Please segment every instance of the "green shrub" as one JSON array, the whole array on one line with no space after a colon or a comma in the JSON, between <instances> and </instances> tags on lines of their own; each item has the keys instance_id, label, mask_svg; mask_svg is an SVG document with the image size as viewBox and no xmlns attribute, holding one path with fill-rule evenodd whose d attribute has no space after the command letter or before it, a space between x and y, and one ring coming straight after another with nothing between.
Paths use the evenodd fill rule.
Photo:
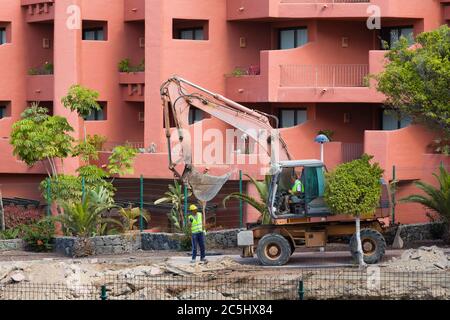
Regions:
<instances>
[{"instance_id":1,"label":"green shrub","mask_svg":"<svg viewBox=\"0 0 450 320\"><path fill-rule=\"evenodd\" d=\"M53 248L53 239L55 235L55 227L54 222L50 219L43 219L31 225L26 225L22 227L22 238L25 242L28 249L32 251L38 252L42 252L51 251Z\"/></svg>"},{"instance_id":2,"label":"green shrub","mask_svg":"<svg viewBox=\"0 0 450 320\"><path fill-rule=\"evenodd\" d=\"M145 70L145 59L142 60L137 66L133 66L131 63L130 59L126 58L126 59L121 60L118 65L119 72L131 73L132 72L144 72Z\"/></svg>"},{"instance_id":3,"label":"green shrub","mask_svg":"<svg viewBox=\"0 0 450 320\"><path fill-rule=\"evenodd\" d=\"M383 172L378 163L372 164L369 162L374 158L364 154L361 159L355 160L351 162L339 165L335 170L326 175L327 181L325 191L325 200L331 211L335 214L341 214L355 216L369 216L374 213L379 204L381 193L381 185L380 180L382 177Z\"/></svg>"},{"instance_id":4,"label":"green shrub","mask_svg":"<svg viewBox=\"0 0 450 320\"><path fill-rule=\"evenodd\" d=\"M232 76L235 77L240 77L242 76L247 75L247 71L242 68L238 67L236 67L232 72Z\"/></svg>"},{"instance_id":5,"label":"green shrub","mask_svg":"<svg viewBox=\"0 0 450 320\"><path fill-rule=\"evenodd\" d=\"M14 229L8 229L4 231L0 232L0 240L11 240L18 239L20 234L20 228L16 228Z\"/></svg>"},{"instance_id":6,"label":"green shrub","mask_svg":"<svg viewBox=\"0 0 450 320\"><path fill-rule=\"evenodd\" d=\"M118 65L118 68L120 72L126 72L126 73L130 72L130 59L127 58L120 61Z\"/></svg>"},{"instance_id":7,"label":"green shrub","mask_svg":"<svg viewBox=\"0 0 450 320\"><path fill-rule=\"evenodd\" d=\"M29 75L53 75L54 73L54 66L52 63L46 62L43 65L37 68L30 68L28 72Z\"/></svg>"}]
</instances>

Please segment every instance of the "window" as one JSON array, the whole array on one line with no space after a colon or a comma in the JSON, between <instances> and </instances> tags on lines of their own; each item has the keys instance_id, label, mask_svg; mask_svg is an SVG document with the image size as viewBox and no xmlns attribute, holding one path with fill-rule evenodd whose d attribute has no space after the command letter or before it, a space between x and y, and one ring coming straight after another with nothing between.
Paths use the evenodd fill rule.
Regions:
<instances>
[{"instance_id":1,"label":"window","mask_svg":"<svg viewBox=\"0 0 450 320\"><path fill-rule=\"evenodd\" d=\"M304 27L302 28L297 28L283 29L279 30L279 49L290 49L299 47L305 45L308 41L308 29Z\"/></svg>"},{"instance_id":2,"label":"window","mask_svg":"<svg viewBox=\"0 0 450 320\"><path fill-rule=\"evenodd\" d=\"M184 40L204 40L204 35L203 28L197 28L193 29L184 29L180 30L179 39Z\"/></svg>"},{"instance_id":3,"label":"window","mask_svg":"<svg viewBox=\"0 0 450 320\"><path fill-rule=\"evenodd\" d=\"M280 112L280 128L287 128L296 126L305 123L307 120L307 110L305 109L281 109Z\"/></svg>"},{"instance_id":4,"label":"window","mask_svg":"<svg viewBox=\"0 0 450 320\"><path fill-rule=\"evenodd\" d=\"M92 112L89 116L84 119L87 121L102 121L106 120L106 107L102 105L102 107L100 110L96 110Z\"/></svg>"},{"instance_id":5,"label":"window","mask_svg":"<svg viewBox=\"0 0 450 320\"><path fill-rule=\"evenodd\" d=\"M383 28L381 31L381 36L382 42L381 47L384 49L388 49L393 47L399 41L401 37L405 37L411 45L414 44L414 30L412 26L408 26L406 27L399 27ZM386 47L385 43L387 43L388 47Z\"/></svg>"},{"instance_id":6,"label":"window","mask_svg":"<svg viewBox=\"0 0 450 320\"><path fill-rule=\"evenodd\" d=\"M407 116L404 117L400 117L396 115L392 112L387 110L383 110L382 121L382 129L386 131L396 130L404 128L410 125L412 122L411 118Z\"/></svg>"},{"instance_id":7,"label":"window","mask_svg":"<svg viewBox=\"0 0 450 320\"><path fill-rule=\"evenodd\" d=\"M204 118L204 114L202 110L195 108L191 107L189 111L189 124L191 125L203 120Z\"/></svg>"},{"instance_id":8,"label":"window","mask_svg":"<svg viewBox=\"0 0 450 320\"><path fill-rule=\"evenodd\" d=\"M105 21L83 20L82 25L82 40L99 41L107 41L108 39L108 23L109 22Z\"/></svg>"},{"instance_id":9,"label":"window","mask_svg":"<svg viewBox=\"0 0 450 320\"><path fill-rule=\"evenodd\" d=\"M204 40L208 40L208 26L209 22L206 20L199 20L177 19L173 19L173 39L186 40L195 40L199 41Z\"/></svg>"},{"instance_id":10,"label":"window","mask_svg":"<svg viewBox=\"0 0 450 320\"><path fill-rule=\"evenodd\" d=\"M6 36L6 28L2 27L1 29L0 27L0 45L6 44L7 41Z\"/></svg>"},{"instance_id":11,"label":"window","mask_svg":"<svg viewBox=\"0 0 450 320\"><path fill-rule=\"evenodd\" d=\"M0 119L2 119L6 117L7 116L6 113L6 106L0 105Z\"/></svg>"},{"instance_id":12,"label":"window","mask_svg":"<svg viewBox=\"0 0 450 320\"><path fill-rule=\"evenodd\" d=\"M83 40L103 41L105 40L103 28L92 28L90 29L84 29L83 32Z\"/></svg>"}]
</instances>

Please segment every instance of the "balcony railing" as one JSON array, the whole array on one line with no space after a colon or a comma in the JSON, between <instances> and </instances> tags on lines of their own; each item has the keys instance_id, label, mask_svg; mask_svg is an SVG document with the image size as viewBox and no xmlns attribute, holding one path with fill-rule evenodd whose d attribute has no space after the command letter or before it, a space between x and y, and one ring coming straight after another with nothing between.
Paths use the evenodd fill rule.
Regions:
<instances>
[{"instance_id":1,"label":"balcony railing","mask_svg":"<svg viewBox=\"0 0 450 320\"><path fill-rule=\"evenodd\" d=\"M366 78L369 73L369 65L363 64L340 64L338 65L281 65L281 73L280 86L283 87L362 87L366 86Z\"/></svg>"},{"instance_id":2,"label":"balcony railing","mask_svg":"<svg viewBox=\"0 0 450 320\"><path fill-rule=\"evenodd\" d=\"M125 142L106 142L102 147L101 151L104 152L111 152L117 147L126 145L131 147L135 149L144 149L144 142L131 142L127 141Z\"/></svg>"},{"instance_id":3,"label":"balcony railing","mask_svg":"<svg viewBox=\"0 0 450 320\"><path fill-rule=\"evenodd\" d=\"M28 22L36 22L52 20L54 19L54 0L22 0L21 3L22 6L27 8L27 14L26 18Z\"/></svg>"}]
</instances>

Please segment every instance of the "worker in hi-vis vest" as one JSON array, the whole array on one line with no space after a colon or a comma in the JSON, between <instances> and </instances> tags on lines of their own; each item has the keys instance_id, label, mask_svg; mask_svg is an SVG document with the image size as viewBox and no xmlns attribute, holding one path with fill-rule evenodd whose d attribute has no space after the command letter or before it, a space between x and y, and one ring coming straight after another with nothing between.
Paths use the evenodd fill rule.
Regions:
<instances>
[{"instance_id":1,"label":"worker in hi-vis vest","mask_svg":"<svg viewBox=\"0 0 450 320\"><path fill-rule=\"evenodd\" d=\"M192 237L192 259L191 263L195 263L197 256L197 246L200 246L201 262L207 262L206 258L205 239L205 233L203 225L203 215L198 209L196 205L191 205L189 209L190 209L191 214L187 217L191 225Z\"/></svg>"}]
</instances>

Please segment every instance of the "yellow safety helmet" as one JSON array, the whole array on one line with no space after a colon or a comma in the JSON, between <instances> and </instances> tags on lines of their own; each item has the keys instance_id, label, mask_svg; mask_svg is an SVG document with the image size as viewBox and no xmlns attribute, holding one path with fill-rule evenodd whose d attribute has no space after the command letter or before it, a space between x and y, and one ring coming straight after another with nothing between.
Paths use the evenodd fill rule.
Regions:
<instances>
[{"instance_id":1,"label":"yellow safety helmet","mask_svg":"<svg viewBox=\"0 0 450 320\"><path fill-rule=\"evenodd\" d=\"M189 209L191 211L198 211L198 207L196 205L192 204Z\"/></svg>"}]
</instances>

